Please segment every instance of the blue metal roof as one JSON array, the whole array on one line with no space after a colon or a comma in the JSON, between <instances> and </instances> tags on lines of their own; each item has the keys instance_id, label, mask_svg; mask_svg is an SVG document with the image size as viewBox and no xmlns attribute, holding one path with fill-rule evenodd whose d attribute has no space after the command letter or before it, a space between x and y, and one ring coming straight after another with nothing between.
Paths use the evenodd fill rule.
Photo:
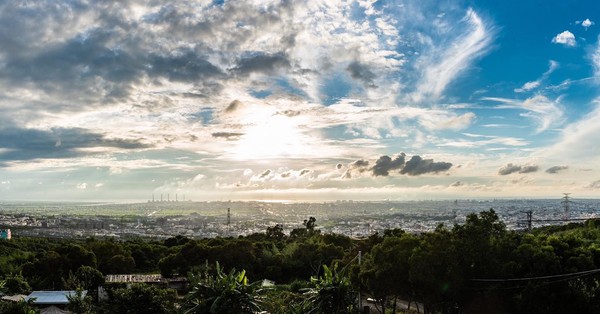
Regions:
<instances>
[{"instance_id":1,"label":"blue metal roof","mask_svg":"<svg viewBox=\"0 0 600 314\"><path fill-rule=\"evenodd\" d=\"M67 296L76 295L76 291L70 290L72 291L34 291L26 297L26 301L35 298L32 304L45 305L62 305L70 303ZM83 291L83 296L87 295L87 291Z\"/></svg>"}]
</instances>

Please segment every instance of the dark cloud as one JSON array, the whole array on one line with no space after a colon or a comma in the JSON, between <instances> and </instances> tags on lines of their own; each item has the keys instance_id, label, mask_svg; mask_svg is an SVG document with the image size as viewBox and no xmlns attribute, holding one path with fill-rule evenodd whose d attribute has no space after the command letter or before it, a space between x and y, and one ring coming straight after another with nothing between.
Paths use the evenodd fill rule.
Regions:
<instances>
[{"instance_id":1,"label":"dark cloud","mask_svg":"<svg viewBox=\"0 0 600 314\"><path fill-rule=\"evenodd\" d=\"M457 181L453 183L449 186L453 187L457 187L464 186L464 183L460 181Z\"/></svg>"},{"instance_id":2,"label":"dark cloud","mask_svg":"<svg viewBox=\"0 0 600 314\"><path fill-rule=\"evenodd\" d=\"M210 78L213 78L217 76L223 76L223 72L217 67L208 61L202 56L193 51L177 51L167 55L157 55L151 56L147 62L148 75L165 77L172 81L193 81Z\"/></svg>"},{"instance_id":3,"label":"dark cloud","mask_svg":"<svg viewBox=\"0 0 600 314\"><path fill-rule=\"evenodd\" d=\"M5 153L0 153L0 160L30 160L42 158L71 158L89 155L89 152L84 152L80 150L86 148L103 147L116 148L125 150L149 148L152 146L137 140L114 138L109 138L102 134L91 132L90 130L78 128L56 128L49 130L27 129L12 127L8 128L0 129L0 148L6 149Z\"/></svg>"},{"instance_id":4,"label":"dark cloud","mask_svg":"<svg viewBox=\"0 0 600 314\"><path fill-rule=\"evenodd\" d=\"M283 173L280 175L282 178L286 178L290 177L291 173L290 172L287 172Z\"/></svg>"},{"instance_id":5,"label":"dark cloud","mask_svg":"<svg viewBox=\"0 0 600 314\"><path fill-rule=\"evenodd\" d=\"M28 85L45 91L51 94L60 95L79 100L96 101L100 100L111 101L125 97L129 94L130 84L137 81L141 75L142 64L140 59L133 56L127 51L117 47L110 47L109 41L115 34L109 29L95 29L66 41L48 45L44 50L38 51L33 50L29 53L13 54L6 57L5 65L0 71L0 78L4 79L5 83L20 86Z\"/></svg>"},{"instance_id":6,"label":"dark cloud","mask_svg":"<svg viewBox=\"0 0 600 314\"><path fill-rule=\"evenodd\" d=\"M369 163L370 162L362 159L361 159L349 164L350 168L363 168L368 167Z\"/></svg>"},{"instance_id":7,"label":"dark cloud","mask_svg":"<svg viewBox=\"0 0 600 314\"><path fill-rule=\"evenodd\" d=\"M349 170L356 170L360 172L361 173L368 170L369 162L369 161L361 159L359 160L357 160L352 163L348 165Z\"/></svg>"},{"instance_id":8,"label":"dark cloud","mask_svg":"<svg viewBox=\"0 0 600 314\"><path fill-rule=\"evenodd\" d=\"M344 179L351 179L352 177L350 169L347 170L343 173L345 174L342 174L341 178Z\"/></svg>"},{"instance_id":9,"label":"dark cloud","mask_svg":"<svg viewBox=\"0 0 600 314\"><path fill-rule=\"evenodd\" d=\"M189 50L175 50L165 54L149 53L146 47L139 47L140 43L123 38L122 31L111 26L89 30L65 41L47 45L45 50L35 51L30 49L30 53L12 54L6 57L5 66L1 68L0 76L6 83L18 86L28 85L68 100L78 100L82 103L114 102L128 97L134 84L144 77L156 78L165 78L171 81L192 82L214 79L218 76L225 78L224 73L205 58L202 54ZM198 84L203 94L208 91ZM116 43L120 39L125 41ZM211 90L218 90L212 86ZM61 107L67 105L62 102Z\"/></svg>"},{"instance_id":10,"label":"dark cloud","mask_svg":"<svg viewBox=\"0 0 600 314\"><path fill-rule=\"evenodd\" d=\"M336 169L338 169L338 170L344 167L343 166L341 163L339 163L336 165Z\"/></svg>"},{"instance_id":11,"label":"dark cloud","mask_svg":"<svg viewBox=\"0 0 600 314\"><path fill-rule=\"evenodd\" d=\"M29 48L52 29L48 27L39 27L42 25L55 25L59 27L69 23L73 16L81 17L79 16L90 8L82 3L76 3L76 1L69 3L63 3L59 1L27 3L7 1L2 1L0 4L0 42L2 42L0 49L10 54L17 54L22 53Z\"/></svg>"},{"instance_id":12,"label":"dark cloud","mask_svg":"<svg viewBox=\"0 0 600 314\"><path fill-rule=\"evenodd\" d=\"M301 114L301 111L291 110L286 110L279 113L280 114L287 115L285 116L292 117L297 116Z\"/></svg>"},{"instance_id":13,"label":"dark cloud","mask_svg":"<svg viewBox=\"0 0 600 314\"><path fill-rule=\"evenodd\" d=\"M598 181L591 182L587 187L587 188L596 189L600 189L600 180L596 180Z\"/></svg>"},{"instance_id":14,"label":"dark cloud","mask_svg":"<svg viewBox=\"0 0 600 314\"><path fill-rule=\"evenodd\" d=\"M290 68L290 63L288 59L285 55L281 53L273 54L262 53L258 53L258 54L251 56L243 58L239 61L236 67L232 69L234 73L242 75L247 75L254 72L267 73L271 73L275 70L279 68Z\"/></svg>"},{"instance_id":15,"label":"dark cloud","mask_svg":"<svg viewBox=\"0 0 600 314\"><path fill-rule=\"evenodd\" d=\"M149 2L143 16L138 20L133 12L139 4L129 1L35 1L26 3L15 1L0 1L0 83L7 91L11 86L43 94L44 101L32 101L19 107L20 112L28 110L49 112L64 111L74 112L86 110L92 107L137 101L137 95L148 95L154 98L163 95L177 95L189 98L206 98L220 94L229 81L251 73L271 73L276 70L291 68L291 63L285 51L295 45L296 30L290 29L277 34L282 44L275 53L250 49L251 42L259 33L288 22L296 6L290 0L261 7L245 2L229 2L222 6L212 5L200 6L178 1L171 3ZM183 87L171 88L165 81L189 83ZM154 110L169 106L161 101L156 104L148 103ZM132 106L144 106L147 100L141 100ZM153 87L137 89L138 83ZM237 27L230 27L233 21L239 21ZM286 115L298 114L290 110Z\"/></svg>"},{"instance_id":16,"label":"dark cloud","mask_svg":"<svg viewBox=\"0 0 600 314\"><path fill-rule=\"evenodd\" d=\"M515 173L522 173L520 174L536 172L539 170L539 166L535 165L525 165L523 166L510 163L505 166L501 167L498 172L499 175L507 175Z\"/></svg>"},{"instance_id":17,"label":"dark cloud","mask_svg":"<svg viewBox=\"0 0 600 314\"><path fill-rule=\"evenodd\" d=\"M260 176L260 178L264 178L271 174L271 170L269 169L265 170Z\"/></svg>"},{"instance_id":18,"label":"dark cloud","mask_svg":"<svg viewBox=\"0 0 600 314\"><path fill-rule=\"evenodd\" d=\"M234 112L241 108L243 105L244 104L240 101L238 100L234 100L226 107L225 112L228 113Z\"/></svg>"},{"instance_id":19,"label":"dark cloud","mask_svg":"<svg viewBox=\"0 0 600 314\"><path fill-rule=\"evenodd\" d=\"M228 140L229 141L233 140L237 140L245 133L231 132L215 132L211 134L211 135L216 138L224 138Z\"/></svg>"},{"instance_id":20,"label":"dark cloud","mask_svg":"<svg viewBox=\"0 0 600 314\"><path fill-rule=\"evenodd\" d=\"M46 111L83 110L87 107L127 100L136 84L143 80L159 85L165 80L189 82L197 87L185 93L205 96L220 92L222 85L215 81L227 79L227 74L210 62L207 53L212 53L198 38L197 32L179 37L162 29L150 29L145 22L132 19L133 5L128 1L111 2L97 1L43 1L26 4L15 2L0 2L0 55L2 59L0 66L0 83L4 86L12 86L46 92L44 104L38 104ZM190 12L172 17L178 21L195 20ZM163 15L169 15L166 9Z\"/></svg>"},{"instance_id":21,"label":"dark cloud","mask_svg":"<svg viewBox=\"0 0 600 314\"><path fill-rule=\"evenodd\" d=\"M352 78L357 79L361 81L366 85L370 87L377 87L374 83L375 75L367 66L357 61L352 61L346 69L350 74Z\"/></svg>"},{"instance_id":22,"label":"dark cloud","mask_svg":"<svg viewBox=\"0 0 600 314\"><path fill-rule=\"evenodd\" d=\"M434 162L433 159L423 159L417 155L413 155L409 161L407 161L404 167L400 172L402 174L407 174L411 176L421 175L427 173L435 173L448 170L452 167L452 163L446 162Z\"/></svg>"},{"instance_id":23,"label":"dark cloud","mask_svg":"<svg viewBox=\"0 0 600 314\"><path fill-rule=\"evenodd\" d=\"M176 94L187 98L206 98L220 94L224 87L221 83L213 80L204 80L202 81L198 81L194 82L195 86L187 92L180 93Z\"/></svg>"},{"instance_id":24,"label":"dark cloud","mask_svg":"<svg viewBox=\"0 0 600 314\"><path fill-rule=\"evenodd\" d=\"M549 168L544 172L551 174L555 174L563 170L569 169L568 168L568 166L554 166Z\"/></svg>"},{"instance_id":25,"label":"dark cloud","mask_svg":"<svg viewBox=\"0 0 600 314\"><path fill-rule=\"evenodd\" d=\"M400 169L404 166L406 154L402 153L399 155L395 157L397 158L393 159L388 156L382 156L377 160L375 164L372 168L373 176L388 176L390 171Z\"/></svg>"},{"instance_id":26,"label":"dark cloud","mask_svg":"<svg viewBox=\"0 0 600 314\"><path fill-rule=\"evenodd\" d=\"M505 166L501 167L498 172L499 175L508 175L510 174L519 172L521 170L521 166L517 165L512 165L514 164L510 163Z\"/></svg>"},{"instance_id":27,"label":"dark cloud","mask_svg":"<svg viewBox=\"0 0 600 314\"><path fill-rule=\"evenodd\" d=\"M300 172L299 176L302 176L311 172L312 171L308 169L304 169Z\"/></svg>"},{"instance_id":28,"label":"dark cloud","mask_svg":"<svg viewBox=\"0 0 600 314\"><path fill-rule=\"evenodd\" d=\"M348 170L343 174L342 178L351 178L351 172L356 171L361 172L370 171L373 176L388 176L391 171L400 169L400 174L406 174L411 176L415 176L427 173L435 173L448 170L452 167L452 163L444 162L434 162L433 159L423 159L417 155L412 156L410 160L406 163L406 154L402 153L393 158L385 155L380 157L375 161L375 165L371 167L369 161L362 159L356 160L348 165ZM337 169L341 169L340 163L337 167Z\"/></svg>"},{"instance_id":29,"label":"dark cloud","mask_svg":"<svg viewBox=\"0 0 600 314\"><path fill-rule=\"evenodd\" d=\"M518 172L521 173L528 173L537 172L539 169L539 167L535 165L526 165L521 167L523 168Z\"/></svg>"}]
</instances>

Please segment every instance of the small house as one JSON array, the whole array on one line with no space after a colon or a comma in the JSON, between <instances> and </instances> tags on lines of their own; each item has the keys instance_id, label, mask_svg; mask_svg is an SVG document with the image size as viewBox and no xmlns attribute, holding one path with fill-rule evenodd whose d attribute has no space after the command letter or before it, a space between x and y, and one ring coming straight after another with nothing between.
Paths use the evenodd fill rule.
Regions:
<instances>
[{"instance_id":1,"label":"small house","mask_svg":"<svg viewBox=\"0 0 600 314\"><path fill-rule=\"evenodd\" d=\"M67 313L66 308L69 302L68 298L72 296L76 296L77 291L70 290L68 291L34 291L25 298L25 302L26 301L32 300L32 304L41 309L41 313L61 313ZM88 291L83 291L82 296L86 295Z\"/></svg>"}]
</instances>

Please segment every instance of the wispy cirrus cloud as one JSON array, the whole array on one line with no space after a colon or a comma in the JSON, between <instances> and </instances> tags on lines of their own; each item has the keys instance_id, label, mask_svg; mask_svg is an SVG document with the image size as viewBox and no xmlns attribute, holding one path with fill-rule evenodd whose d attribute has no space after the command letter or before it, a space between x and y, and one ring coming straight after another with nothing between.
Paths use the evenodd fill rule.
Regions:
<instances>
[{"instance_id":1,"label":"wispy cirrus cloud","mask_svg":"<svg viewBox=\"0 0 600 314\"><path fill-rule=\"evenodd\" d=\"M516 109L525 110L526 112L521 114L522 116L530 118L537 122L538 126L536 130L537 133L541 133L551 127L559 124L564 121L564 113L557 100L552 100L542 95L536 95L522 101L520 100L495 97L488 97L482 98L482 100L489 101L499 102L503 104L495 107L497 109Z\"/></svg>"},{"instance_id":2,"label":"wispy cirrus cloud","mask_svg":"<svg viewBox=\"0 0 600 314\"><path fill-rule=\"evenodd\" d=\"M413 94L413 99L419 101L425 97L431 96L437 99L450 83L472 65L473 61L484 54L489 50L494 34L494 28L486 23L473 9L469 8L463 19L459 24L466 25L464 32L457 35L450 32L449 34L453 39L446 45L437 46L432 48L427 55L420 58L419 63L423 65L423 75Z\"/></svg>"},{"instance_id":3,"label":"wispy cirrus cloud","mask_svg":"<svg viewBox=\"0 0 600 314\"><path fill-rule=\"evenodd\" d=\"M468 148L474 148L490 146L494 146L498 145L508 147L521 147L526 146L531 143L523 138L510 137L492 136L486 136L466 133L462 133L469 138L477 138L475 139L459 139L447 140L443 142L437 144L437 146L445 147Z\"/></svg>"},{"instance_id":4,"label":"wispy cirrus cloud","mask_svg":"<svg viewBox=\"0 0 600 314\"><path fill-rule=\"evenodd\" d=\"M547 71L543 73L541 77L533 81L530 81L525 83L519 88L514 89L514 91L519 93L526 92L536 89L549 77L551 73L555 71L558 67L559 66L558 62L554 61L555 60L550 60L549 63L549 67Z\"/></svg>"},{"instance_id":5,"label":"wispy cirrus cloud","mask_svg":"<svg viewBox=\"0 0 600 314\"><path fill-rule=\"evenodd\" d=\"M593 51L591 55L592 64L594 68L596 77L600 77L600 36L599 39L595 49Z\"/></svg>"},{"instance_id":6,"label":"wispy cirrus cloud","mask_svg":"<svg viewBox=\"0 0 600 314\"><path fill-rule=\"evenodd\" d=\"M593 110L580 120L571 123L564 127L560 133L557 141L552 145L539 149L534 156L548 156L547 158L558 156L572 160L577 160L581 162L586 162L590 166L598 164L597 155L600 150L600 145L596 138L600 131L600 126L597 122L600 117L600 99L597 99L593 102L595 106Z\"/></svg>"}]
</instances>

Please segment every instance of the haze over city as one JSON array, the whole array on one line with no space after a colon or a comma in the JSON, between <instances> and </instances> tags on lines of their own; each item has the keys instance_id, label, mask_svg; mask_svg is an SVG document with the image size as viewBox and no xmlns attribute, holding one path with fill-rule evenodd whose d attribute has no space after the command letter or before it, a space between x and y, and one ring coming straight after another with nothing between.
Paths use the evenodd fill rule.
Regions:
<instances>
[{"instance_id":1,"label":"haze over city","mask_svg":"<svg viewBox=\"0 0 600 314\"><path fill-rule=\"evenodd\" d=\"M579 198L598 198L600 187L600 37L600 2L593 1L254 1L3 1L0 10L0 200L139 200L179 195L194 200L403 200L481 198L561 198L563 191Z\"/></svg>"}]
</instances>

